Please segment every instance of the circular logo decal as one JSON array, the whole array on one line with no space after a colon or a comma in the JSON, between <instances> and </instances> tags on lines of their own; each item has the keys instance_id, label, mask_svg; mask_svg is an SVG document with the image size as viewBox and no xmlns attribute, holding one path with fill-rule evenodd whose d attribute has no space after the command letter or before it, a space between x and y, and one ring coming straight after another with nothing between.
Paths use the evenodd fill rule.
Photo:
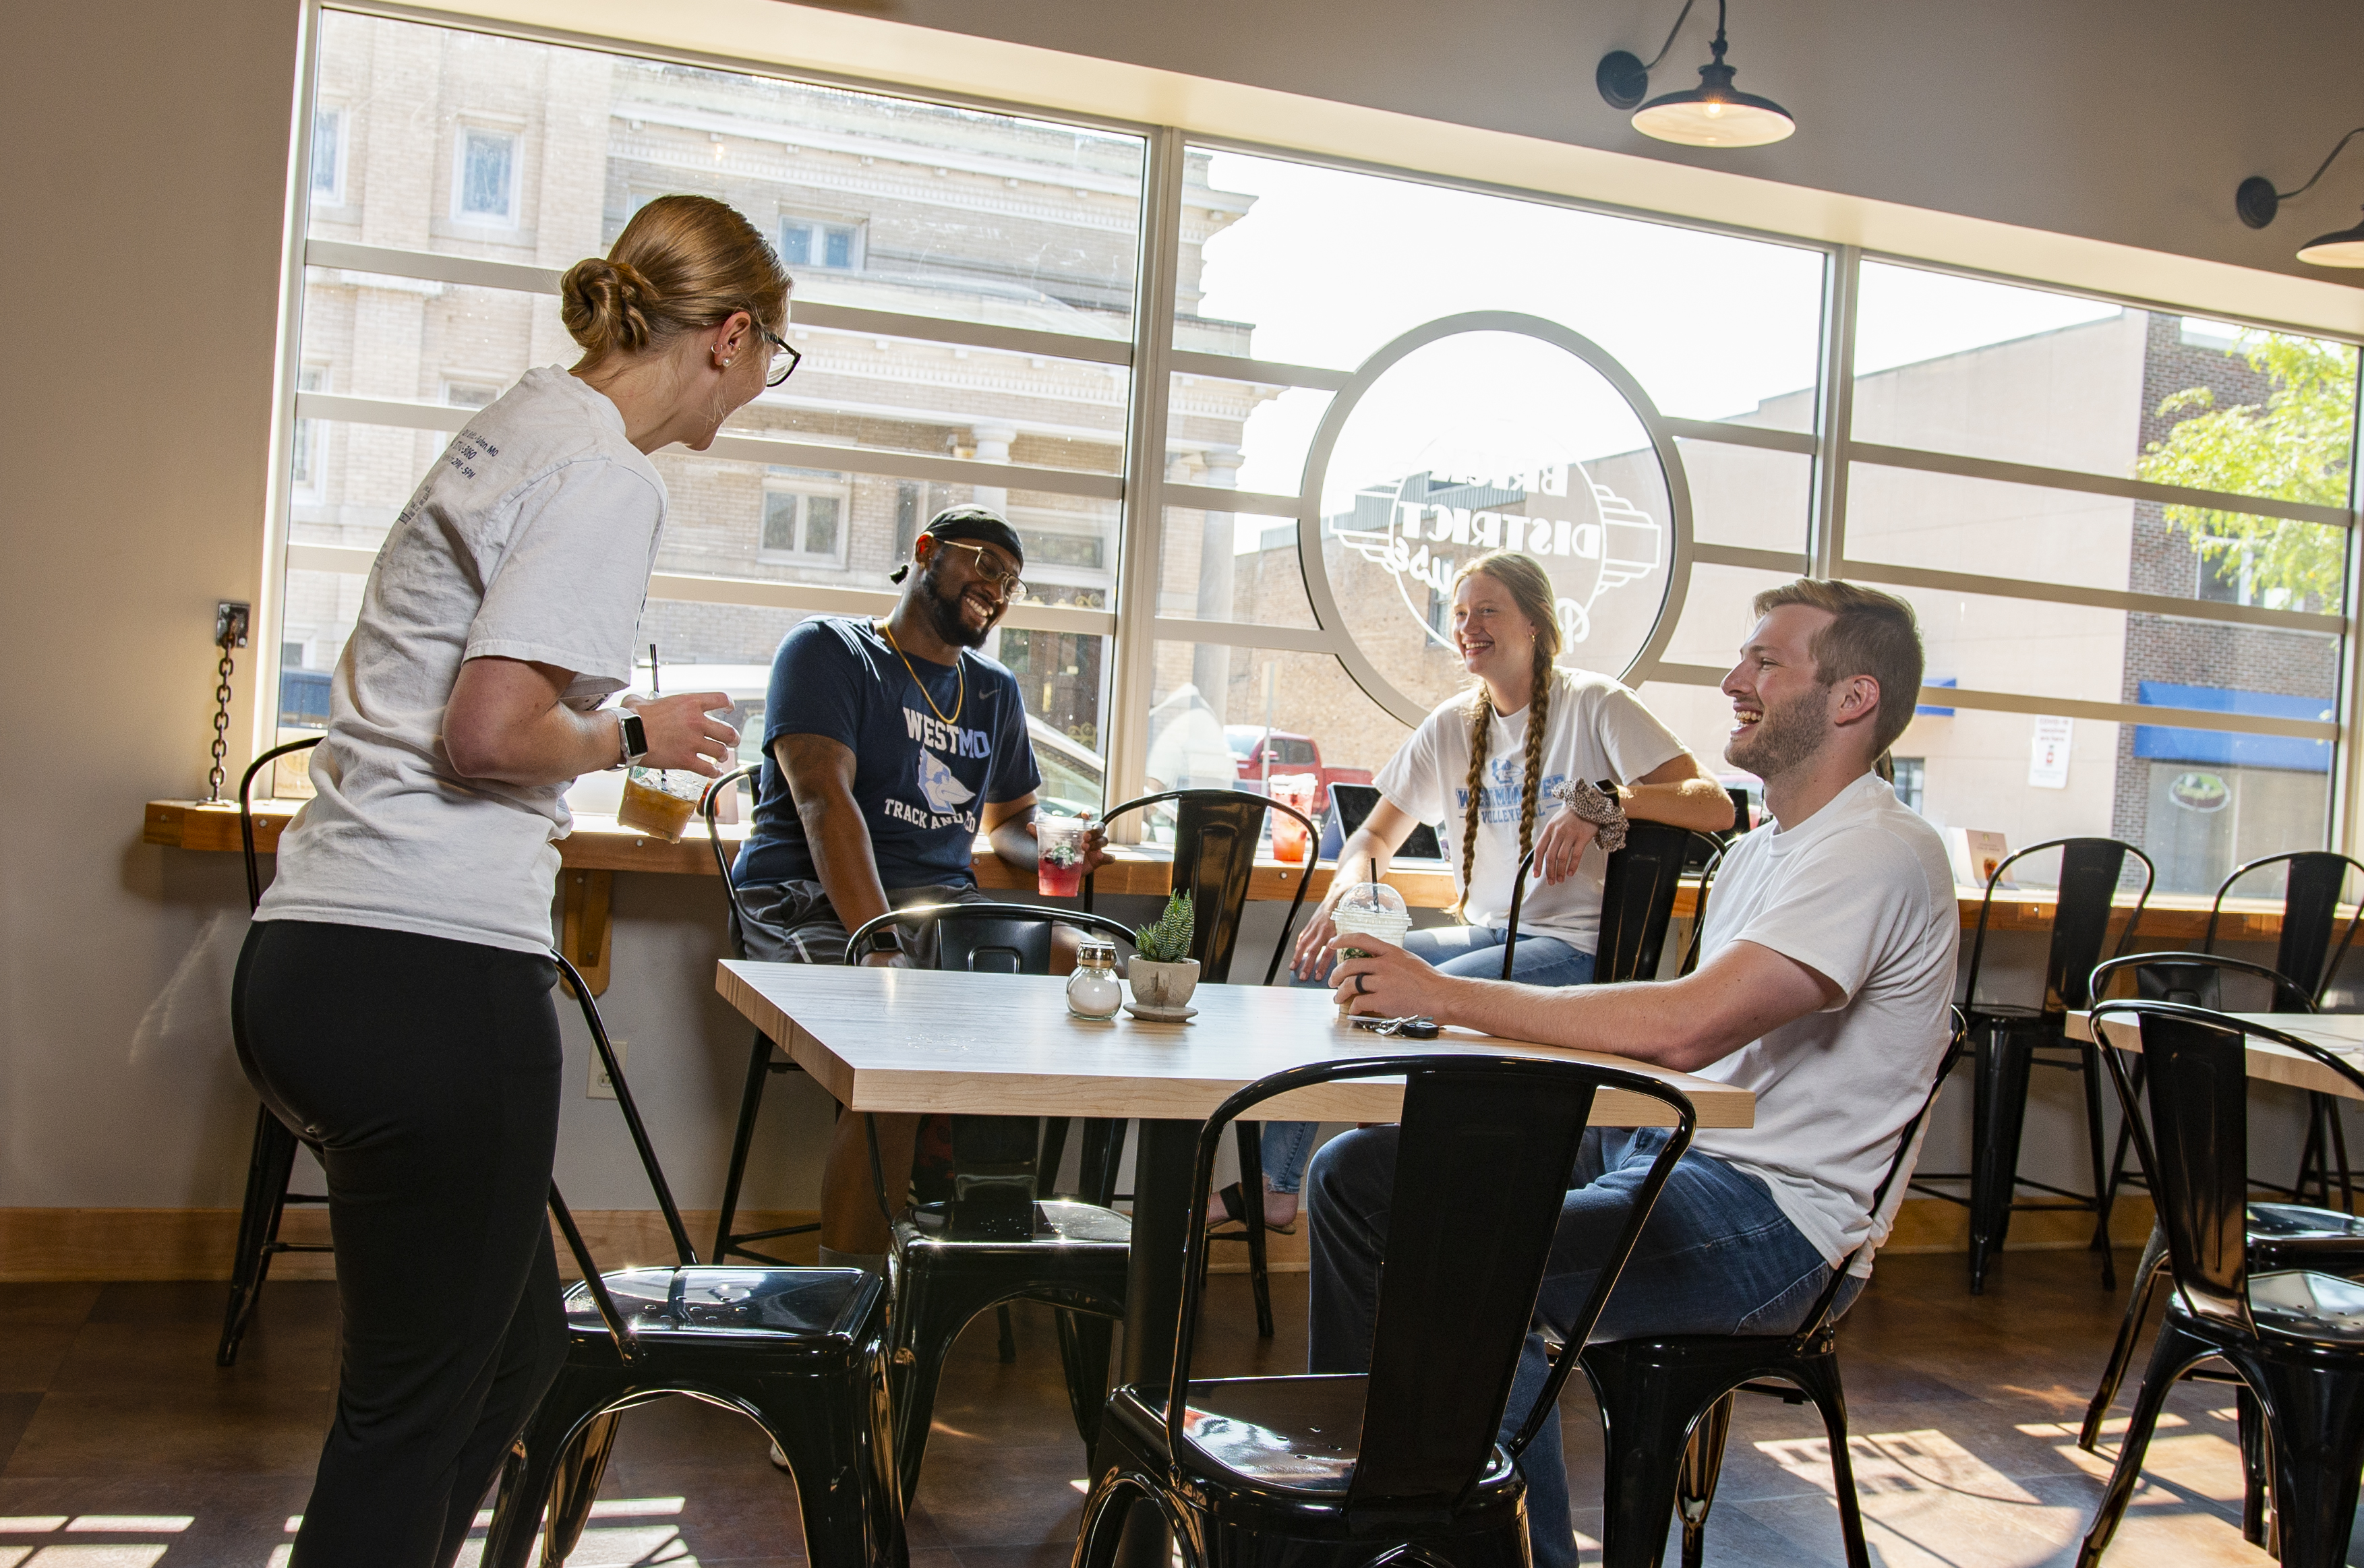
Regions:
<instances>
[{"instance_id":1,"label":"circular logo decal","mask_svg":"<svg viewBox=\"0 0 2364 1568\"><path fill-rule=\"evenodd\" d=\"M1469 684L1451 639L1454 576L1471 559L1498 549L1531 555L1551 578L1562 636L1561 663L1629 680L1662 650L1681 607L1690 547L1689 494L1674 442L1655 407L1623 367L1584 337L1539 317L1491 312L1447 317L1407 333L1372 356L1334 399L1310 450L1299 536L1309 591L1321 625L1345 634L1338 656L1367 693L1410 725Z\"/></svg>"},{"instance_id":2,"label":"circular logo decal","mask_svg":"<svg viewBox=\"0 0 2364 1568\"><path fill-rule=\"evenodd\" d=\"M2168 792L2172 804L2181 808L2202 814L2211 814L2224 810L2231 802L2231 789L2222 777L2213 773L2194 771L2181 773L2173 780Z\"/></svg>"}]
</instances>

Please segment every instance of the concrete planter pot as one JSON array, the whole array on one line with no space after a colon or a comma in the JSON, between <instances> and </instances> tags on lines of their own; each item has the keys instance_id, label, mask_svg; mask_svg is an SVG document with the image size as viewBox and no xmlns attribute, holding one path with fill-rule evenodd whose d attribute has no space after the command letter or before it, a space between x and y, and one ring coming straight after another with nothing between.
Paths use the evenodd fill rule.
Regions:
<instances>
[{"instance_id":1,"label":"concrete planter pot","mask_svg":"<svg viewBox=\"0 0 2364 1568\"><path fill-rule=\"evenodd\" d=\"M1172 962L1158 962L1136 956L1130 961L1127 975L1134 1001L1146 1007L1178 1008L1187 1005L1198 984L1200 966L1198 960L1187 960Z\"/></svg>"}]
</instances>

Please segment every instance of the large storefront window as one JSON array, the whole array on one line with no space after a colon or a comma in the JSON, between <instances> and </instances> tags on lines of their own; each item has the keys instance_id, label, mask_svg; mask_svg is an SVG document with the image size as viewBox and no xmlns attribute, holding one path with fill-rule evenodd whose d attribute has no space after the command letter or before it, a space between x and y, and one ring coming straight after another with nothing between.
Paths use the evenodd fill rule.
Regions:
<instances>
[{"instance_id":1,"label":"large storefront window","mask_svg":"<svg viewBox=\"0 0 2364 1568\"><path fill-rule=\"evenodd\" d=\"M1377 770L1422 715L1466 685L1449 641L1452 575L1485 549L1522 550L1552 577L1569 663L1622 677L1720 774L1730 707L1718 691L1759 590L1814 568L1901 594L1923 617L1930 681L1894 760L1907 801L1949 831L2123 837L2158 860L2162 890L2203 893L2246 858L2329 841L2343 727L2357 359L2353 345L1816 246L1097 126L330 11L321 28L291 440L280 716L288 728L316 726L375 549L442 443L530 366L571 362L554 280L662 192L697 191L733 204L776 245L797 280L790 329L803 369L739 414L707 454L659 453L673 506L639 640L754 706L778 639L808 615L883 613L892 569L933 511L966 500L1003 508L1026 541L1030 595L987 648L1018 676L1052 800L1076 811L1181 782L1261 789L1267 758L1344 779ZM1141 255L1144 191L1174 195L1164 259Z\"/></svg>"},{"instance_id":2,"label":"large storefront window","mask_svg":"<svg viewBox=\"0 0 2364 1568\"><path fill-rule=\"evenodd\" d=\"M558 320L554 274L585 255L603 253L641 203L661 193L704 193L734 206L779 248L796 280L789 337L806 356L796 377L738 413L707 454L656 453L671 501L657 575L636 640L756 708L779 638L807 614L884 610L889 573L935 509L971 500L1004 508L1027 543L1029 597L987 648L1018 673L1040 749L1060 751L1062 798L1097 808L1104 784L1105 637L1121 550L1120 515L1144 142L1137 136L331 11L324 16L317 94L328 115L316 159L335 159L336 178L312 181L303 307L305 483L290 508L282 711L293 727L318 717L312 696L349 635L369 556L449 435L530 367L578 358ZM1205 440L1236 449L1240 417L1200 419Z\"/></svg>"},{"instance_id":3,"label":"large storefront window","mask_svg":"<svg viewBox=\"0 0 2364 1568\"><path fill-rule=\"evenodd\" d=\"M1225 621L1235 627L1222 643L1161 641L1153 697L1170 706L1189 656L1192 694L1224 728L1273 727L1354 766L1377 767L1410 723L1468 686L1450 641L1450 595L1458 566L1490 548L1525 551L1552 577L1568 664L1635 679L1662 654L1692 570L1692 538L1805 558L1825 255L1819 250L1235 151L1191 150L1190 166L1233 203L1176 294L1167 479L1158 609L1161 623ZM1242 446L1218 453L1189 439L1197 413L1222 396L1245 409ZM1313 629L1326 658L1298 635L1259 646L1257 628ZM1702 488L1682 472L1702 451L1713 476ZM1243 688L1237 673L1270 667L1278 679ZM1224 511L1213 487L1249 492Z\"/></svg>"},{"instance_id":4,"label":"large storefront window","mask_svg":"<svg viewBox=\"0 0 2364 1568\"><path fill-rule=\"evenodd\" d=\"M1922 613L1933 684L2106 706L2111 717L1928 703L1897 749L1923 764L1924 813L1950 828L2002 832L2013 846L2072 833L2107 834L2141 846L2158 862L2161 891L2206 894L2245 860L2326 842L2341 652L2356 369L2353 347L1895 265L1864 265L1844 549L1847 572L1902 593ZM2241 729L2207 729L2204 713L2236 715Z\"/></svg>"}]
</instances>

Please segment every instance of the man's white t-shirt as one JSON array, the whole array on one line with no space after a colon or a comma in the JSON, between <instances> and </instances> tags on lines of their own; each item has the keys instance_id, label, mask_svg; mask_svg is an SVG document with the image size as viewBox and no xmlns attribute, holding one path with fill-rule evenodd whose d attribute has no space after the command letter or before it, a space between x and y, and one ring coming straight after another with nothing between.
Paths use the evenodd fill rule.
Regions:
<instances>
[{"instance_id":1,"label":"man's white t-shirt","mask_svg":"<svg viewBox=\"0 0 2364 1568\"><path fill-rule=\"evenodd\" d=\"M1834 1266L1866 1240L1883 1240L1905 1193L1901 1178L1891 1187L1877 1218L1869 1215L1873 1194L1895 1153L1897 1135L1923 1105L1948 1036L1959 927L1953 874L1943 839L1875 775L1866 774L1802 822L1751 831L1731 849L1711 890L1701 963L1734 942L1752 942L1802 963L1841 987L1839 1002L1773 1030L1696 1074L1751 1089L1757 1098L1753 1129L1700 1130L1691 1146L1763 1179L1784 1214ZM1853 1272L1869 1273L1868 1251Z\"/></svg>"},{"instance_id":2,"label":"man's white t-shirt","mask_svg":"<svg viewBox=\"0 0 2364 1568\"><path fill-rule=\"evenodd\" d=\"M533 662L575 672L563 700L581 709L630 684L632 644L665 514L666 490L652 464L628 440L621 413L610 400L563 369L533 369L507 395L472 416L395 522L369 575L358 619L332 678L329 728L310 763L316 793L280 840L276 876L255 917L374 927L530 952L548 949L558 840L572 827L560 783L524 786L459 776L441 741L445 710L463 661L484 655Z\"/></svg>"},{"instance_id":3,"label":"man's white t-shirt","mask_svg":"<svg viewBox=\"0 0 2364 1568\"><path fill-rule=\"evenodd\" d=\"M1376 776L1375 784L1388 801L1421 822L1442 823L1437 836L1465 890L1463 915L1473 925L1505 927L1519 860L1528 709L1492 717L1474 867L1460 866L1468 799L1470 699L1465 695L1438 706ZM1535 825L1537 832L1555 809L1549 792L1570 778L1629 784L1686 751L1680 741L1618 681L1594 673L1556 667L1546 717ZM1521 933L1544 932L1588 954L1597 949L1606 858L1596 845L1585 851L1575 875L1553 886L1531 871L1521 913Z\"/></svg>"}]
</instances>

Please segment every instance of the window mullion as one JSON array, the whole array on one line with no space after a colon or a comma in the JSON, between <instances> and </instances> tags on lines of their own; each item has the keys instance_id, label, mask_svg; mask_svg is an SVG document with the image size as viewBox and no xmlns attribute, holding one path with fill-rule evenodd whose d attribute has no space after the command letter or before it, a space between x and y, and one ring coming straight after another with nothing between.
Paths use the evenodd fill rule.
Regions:
<instances>
[{"instance_id":1,"label":"window mullion","mask_svg":"<svg viewBox=\"0 0 2364 1568\"><path fill-rule=\"evenodd\" d=\"M1140 275L1134 301L1134 335L1125 458L1116 627L1104 706L1108 804L1132 797L1142 790L1148 751L1147 720L1154 690L1155 647L1154 624L1160 574L1170 378L1168 370L1177 290L1185 149L1180 130L1167 126L1150 132L1140 223Z\"/></svg>"},{"instance_id":2,"label":"window mullion","mask_svg":"<svg viewBox=\"0 0 2364 1568\"><path fill-rule=\"evenodd\" d=\"M1822 327L1823 365L1817 395L1814 508L1809 536L1808 573L1814 577L1836 577L1845 558L1845 525L1849 462L1857 318L1861 251L1857 246L1839 246L1830 253L1826 271Z\"/></svg>"},{"instance_id":3,"label":"window mullion","mask_svg":"<svg viewBox=\"0 0 2364 1568\"><path fill-rule=\"evenodd\" d=\"M2364 841L2358 820L2364 817L2364 769L2359 769L2354 744L2359 723L2364 723L2364 639L2358 636L2360 577L2364 577L2364 480L2359 480L2358 466L2364 459L2364 350L2360 350L2356 401L2351 406L2348 505L2350 516L2346 542L2342 610L2346 622L2339 669L2343 688L2339 702L2340 734L2334 747L2335 787L2332 794L2330 842L2341 852L2356 857Z\"/></svg>"}]
</instances>

